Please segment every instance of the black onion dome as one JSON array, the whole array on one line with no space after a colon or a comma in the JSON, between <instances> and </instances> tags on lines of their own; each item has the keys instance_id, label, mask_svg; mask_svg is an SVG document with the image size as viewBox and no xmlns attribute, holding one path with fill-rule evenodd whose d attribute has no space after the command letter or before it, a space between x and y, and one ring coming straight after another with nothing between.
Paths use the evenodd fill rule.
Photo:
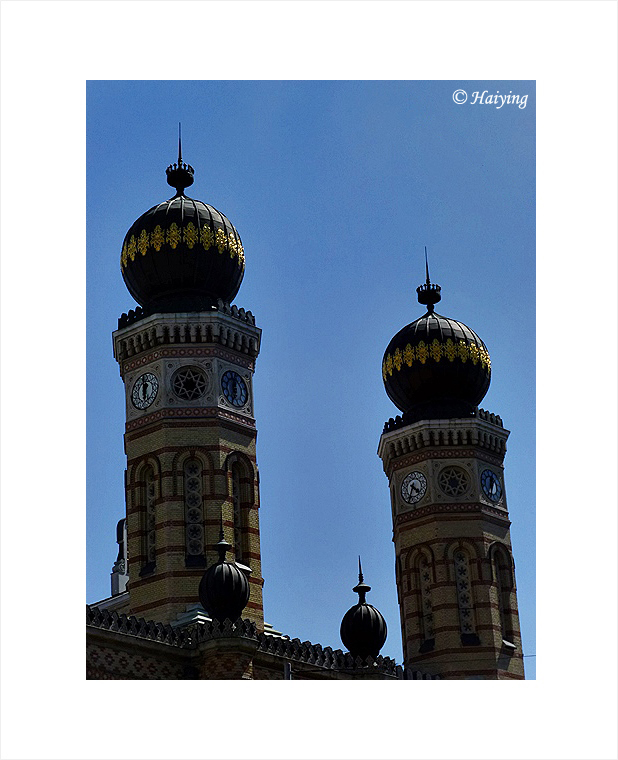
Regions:
<instances>
[{"instance_id":1,"label":"black onion dome","mask_svg":"<svg viewBox=\"0 0 618 760\"><path fill-rule=\"evenodd\" d=\"M381 613L374 607L365 601L365 594L372 589L364 583L359 559L359 584L352 590L359 594L359 602L348 610L341 621L340 634L342 642L348 651L355 657L365 658L368 656L377 657L387 638L387 625Z\"/></svg>"},{"instance_id":2,"label":"black onion dome","mask_svg":"<svg viewBox=\"0 0 618 760\"><path fill-rule=\"evenodd\" d=\"M232 546L222 539L217 545L219 553L219 559L217 563L210 566L203 575L199 587L199 598L202 605L211 617L222 622L227 618L233 622L239 618L249 599L249 585L246 573L234 563L225 561L225 552Z\"/></svg>"},{"instance_id":3,"label":"black onion dome","mask_svg":"<svg viewBox=\"0 0 618 760\"><path fill-rule=\"evenodd\" d=\"M121 251L121 269L124 281L133 298L145 309L152 311L196 311L209 309L219 299L230 303L239 291L245 268L244 252L240 236L229 220L212 206L184 195L184 189L193 183L193 168L183 163L179 154L179 161L167 168L168 182L178 190L176 196L153 207L137 219L126 234Z\"/></svg>"},{"instance_id":4,"label":"black onion dome","mask_svg":"<svg viewBox=\"0 0 618 760\"><path fill-rule=\"evenodd\" d=\"M491 373L491 362L486 346L474 331L461 322L435 313L434 306L440 299L440 287L430 283L428 278L427 283L417 289L419 302L429 306L426 314L400 330L389 343L384 355L382 373L386 391L390 399L404 414L404 421L411 422L423 419L453 418L471 416L489 388Z\"/></svg>"}]
</instances>

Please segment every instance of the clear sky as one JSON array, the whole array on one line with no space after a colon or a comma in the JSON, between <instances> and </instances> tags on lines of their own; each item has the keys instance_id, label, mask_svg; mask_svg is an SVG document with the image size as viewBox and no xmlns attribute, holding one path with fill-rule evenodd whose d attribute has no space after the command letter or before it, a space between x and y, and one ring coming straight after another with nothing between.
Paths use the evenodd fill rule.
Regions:
<instances>
[{"instance_id":1,"label":"clear sky","mask_svg":"<svg viewBox=\"0 0 618 760\"><path fill-rule=\"evenodd\" d=\"M382 355L393 334L423 313L414 289L424 280L423 246L428 248L432 279L441 285L443 298L436 310L470 325L486 343L492 359L492 385L481 406L500 415L510 432L505 472L527 677L535 677L535 340L535 85L533 81L437 82L122 82L98 81L87 87L87 258L88 602L93 602L110 594L109 573L116 555L115 524L124 514L123 473L124 390L112 352L111 333L120 314L135 306L120 276L119 257L124 233L141 213L174 193L166 184L165 167L176 158L178 120L183 124L183 157L195 167L195 183L187 193L223 211L241 233L246 255L246 273L235 303L252 311L264 333L254 381L261 497L260 519L266 620L288 635L338 649L341 617L356 600L357 554L361 555L371 603L384 613L390 632L382 653L402 662L388 484L376 451L384 422L398 412L385 394L381 374ZM526 107L474 103L474 91L527 97ZM468 103L454 103L453 93L460 88L468 93Z\"/></svg>"}]
</instances>

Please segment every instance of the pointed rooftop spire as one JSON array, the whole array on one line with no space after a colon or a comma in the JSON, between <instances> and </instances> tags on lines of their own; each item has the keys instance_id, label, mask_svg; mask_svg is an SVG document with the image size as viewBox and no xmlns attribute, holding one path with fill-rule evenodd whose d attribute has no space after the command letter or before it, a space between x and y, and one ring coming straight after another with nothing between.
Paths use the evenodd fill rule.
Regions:
<instances>
[{"instance_id":1,"label":"pointed rooftop spire","mask_svg":"<svg viewBox=\"0 0 618 760\"><path fill-rule=\"evenodd\" d=\"M193 167L186 163L182 163L181 128L181 124L179 121L178 152L178 163L171 164L166 170L167 182L176 189L176 197L184 195L184 190L193 184L194 171Z\"/></svg>"},{"instance_id":2,"label":"pointed rooftop spire","mask_svg":"<svg viewBox=\"0 0 618 760\"><path fill-rule=\"evenodd\" d=\"M364 580L362 572L361 559L359 554L359 581L358 585L353 588L354 592L358 593L359 597L358 605L366 603L365 598L366 594L371 590L371 587L364 583Z\"/></svg>"},{"instance_id":3,"label":"pointed rooftop spire","mask_svg":"<svg viewBox=\"0 0 618 760\"><path fill-rule=\"evenodd\" d=\"M441 287L436 284L431 284L429 274L427 248L425 245L426 280L426 283L417 287L417 295L419 303L428 306L428 313L432 313L434 310L434 305L441 300Z\"/></svg>"},{"instance_id":4,"label":"pointed rooftop spire","mask_svg":"<svg viewBox=\"0 0 618 760\"><path fill-rule=\"evenodd\" d=\"M219 542L215 546L219 554L219 563L223 563L225 560L225 556L227 551L233 547L226 541L224 537L223 520L222 512L221 511L220 522L220 529Z\"/></svg>"}]
</instances>

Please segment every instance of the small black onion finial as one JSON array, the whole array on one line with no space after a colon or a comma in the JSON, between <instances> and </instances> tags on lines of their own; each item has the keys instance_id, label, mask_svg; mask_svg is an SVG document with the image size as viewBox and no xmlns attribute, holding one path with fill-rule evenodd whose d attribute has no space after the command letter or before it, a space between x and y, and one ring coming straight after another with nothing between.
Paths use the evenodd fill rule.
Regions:
<instances>
[{"instance_id":1,"label":"small black onion finial","mask_svg":"<svg viewBox=\"0 0 618 760\"><path fill-rule=\"evenodd\" d=\"M417 287L417 295L419 303L423 305L427 305L429 314L434 311L434 305L441 300L441 288L439 285L430 283L427 252L427 248L425 245L426 277L426 283Z\"/></svg>"},{"instance_id":2,"label":"small black onion finial","mask_svg":"<svg viewBox=\"0 0 618 760\"><path fill-rule=\"evenodd\" d=\"M177 192L176 197L184 195L184 190L193 184L194 180L194 168L188 164L182 162L181 135L181 125L179 121L178 159L178 163L171 164L166 170L167 180L168 184L175 188Z\"/></svg>"}]
</instances>

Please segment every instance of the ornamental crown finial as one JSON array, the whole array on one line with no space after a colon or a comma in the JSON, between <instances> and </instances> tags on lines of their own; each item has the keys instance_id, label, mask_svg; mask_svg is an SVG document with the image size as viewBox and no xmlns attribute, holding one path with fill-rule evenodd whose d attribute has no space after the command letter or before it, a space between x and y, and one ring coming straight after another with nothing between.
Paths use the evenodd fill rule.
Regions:
<instances>
[{"instance_id":1,"label":"ornamental crown finial","mask_svg":"<svg viewBox=\"0 0 618 760\"><path fill-rule=\"evenodd\" d=\"M181 125L179 121L178 157L178 163L172 163L166 170L167 180L168 184L175 188L177 192L176 195L179 196L183 195L185 189L193 184L194 178L194 171L193 167L186 163L182 163L181 132Z\"/></svg>"},{"instance_id":2,"label":"ornamental crown finial","mask_svg":"<svg viewBox=\"0 0 618 760\"><path fill-rule=\"evenodd\" d=\"M441 300L441 288L439 285L430 283L427 252L427 248L425 245L426 278L426 283L421 285L417 289L417 297L420 304L428 306L428 312L434 312L434 305Z\"/></svg>"}]
</instances>

